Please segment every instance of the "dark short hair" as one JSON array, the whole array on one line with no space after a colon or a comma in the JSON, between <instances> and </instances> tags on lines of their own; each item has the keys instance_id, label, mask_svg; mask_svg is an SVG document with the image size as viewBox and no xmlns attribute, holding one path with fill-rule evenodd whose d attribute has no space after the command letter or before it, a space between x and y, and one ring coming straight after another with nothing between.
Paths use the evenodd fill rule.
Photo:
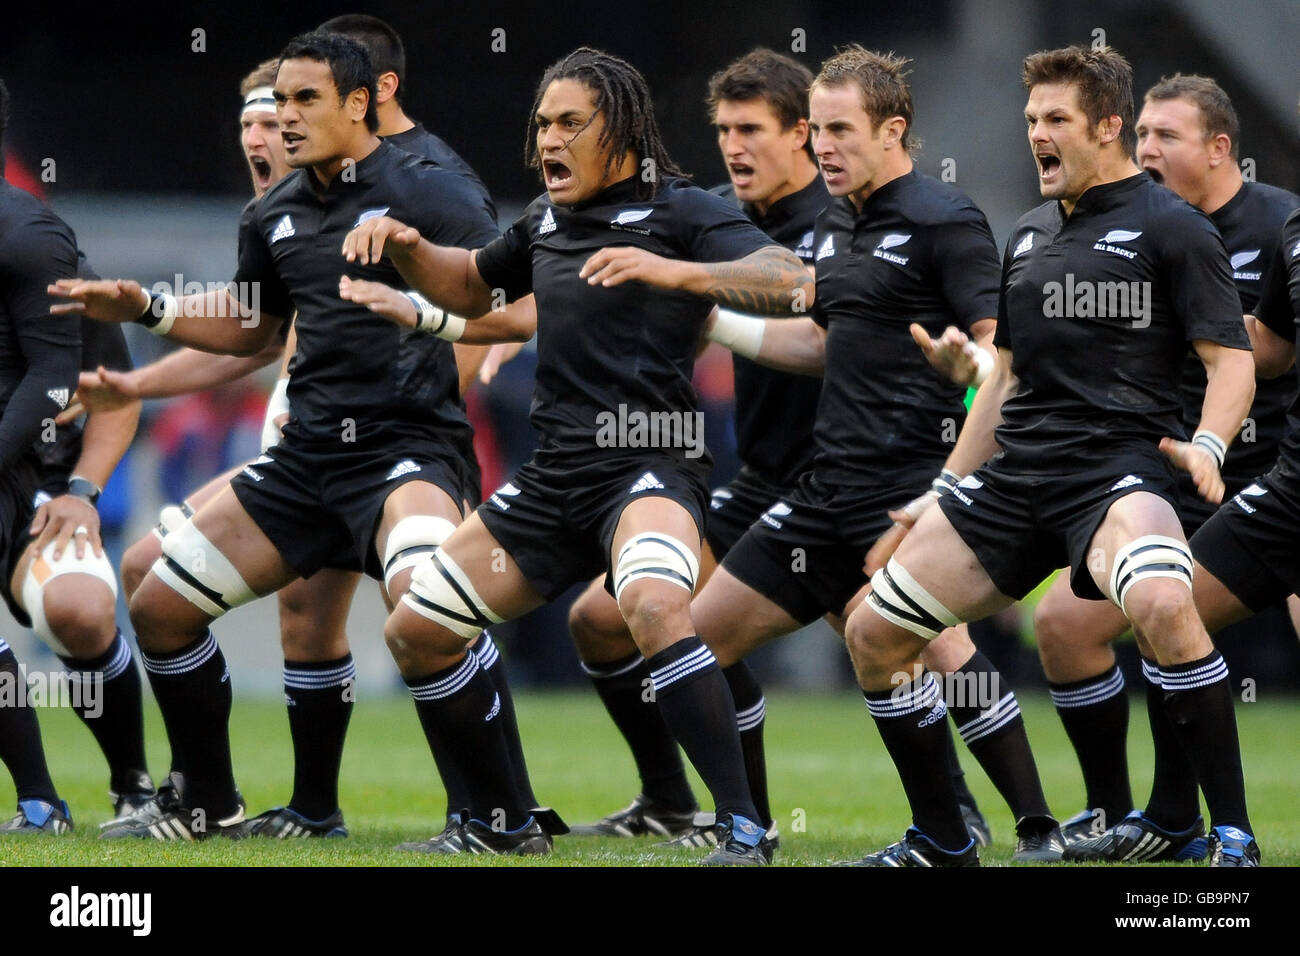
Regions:
<instances>
[{"instance_id":1,"label":"dark short hair","mask_svg":"<svg viewBox=\"0 0 1300 956\"><path fill-rule=\"evenodd\" d=\"M365 120L368 129L373 133L378 129L375 75L367 49L360 42L341 34L316 31L300 35L292 39L280 54L279 61L303 58L328 63L341 104L352 91L365 88L369 96Z\"/></svg>"},{"instance_id":2,"label":"dark short hair","mask_svg":"<svg viewBox=\"0 0 1300 956\"><path fill-rule=\"evenodd\" d=\"M277 75L279 59L269 59L261 63L241 80L240 87L240 96L245 97L253 90L260 87L273 86Z\"/></svg>"},{"instance_id":3,"label":"dark short hair","mask_svg":"<svg viewBox=\"0 0 1300 956\"><path fill-rule=\"evenodd\" d=\"M713 117L721 101L746 102L761 99L768 104L784 130L789 130L808 115L808 92L813 80L812 72L794 59L760 46L733 62L710 78L706 102ZM805 143L805 150L813 157L811 137Z\"/></svg>"},{"instance_id":4,"label":"dark short hair","mask_svg":"<svg viewBox=\"0 0 1300 956\"><path fill-rule=\"evenodd\" d=\"M604 113L605 121L599 142L600 147L607 150L605 169L606 173L630 151L640 164L649 158L654 164L656 175L648 180L642 176L636 176L635 194L640 201L657 193L660 177L684 175L668 154L656 120L652 96L644 78L636 68L623 59L593 48L581 47L549 66L539 83L530 115L525 150L525 161L531 167L540 169L541 159L536 144L536 115L544 95L551 83L569 78L580 83L594 94L595 113Z\"/></svg>"},{"instance_id":5,"label":"dark short hair","mask_svg":"<svg viewBox=\"0 0 1300 956\"><path fill-rule=\"evenodd\" d=\"M1177 73L1170 77L1164 77L1146 93L1145 100L1165 101L1175 99L1185 99L1195 104L1199 110L1206 140L1222 134L1229 137L1232 157L1236 159L1239 154L1240 125L1237 114L1227 93L1212 78L1196 75L1186 75Z\"/></svg>"},{"instance_id":6,"label":"dark short hair","mask_svg":"<svg viewBox=\"0 0 1300 956\"><path fill-rule=\"evenodd\" d=\"M367 14L345 14L331 19L321 24L317 29L321 31L339 33L359 41L368 51L376 76L389 72L396 74L398 85L395 97L401 103L407 80L405 51L400 35L385 21Z\"/></svg>"},{"instance_id":7,"label":"dark short hair","mask_svg":"<svg viewBox=\"0 0 1300 956\"><path fill-rule=\"evenodd\" d=\"M859 89L862 106L876 127L893 116L901 116L907 122L900 142L905 149L912 150L913 108L910 89L905 79L909 72L906 67L910 60L892 53L880 53L868 50L857 43L838 49L836 54L823 62L819 73L813 82L813 86L841 86L852 83Z\"/></svg>"},{"instance_id":8,"label":"dark short hair","mask_svg":"<svg viewBox=\"0 0 1300 956\"><path fill-rule=\"evenodd\" d=\"M1119 116L1121 120L1120 142L1128 154L1133 154L1136 148L1136 138L1131 66L1119 52L1108 46L1090 48L1076 45L1049 51L1041 51L1024 58L1021 77L1027 90L1041 84L1066 83L1076 86L1080 107L1093 127L1111 116Z\"/></svg>"}]
</instances>

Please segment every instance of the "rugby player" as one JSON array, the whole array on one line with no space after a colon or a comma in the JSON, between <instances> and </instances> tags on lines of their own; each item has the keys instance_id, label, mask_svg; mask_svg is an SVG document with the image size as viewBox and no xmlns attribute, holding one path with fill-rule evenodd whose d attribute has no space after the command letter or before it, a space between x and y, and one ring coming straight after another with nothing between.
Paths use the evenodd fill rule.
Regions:
<instances>
[{"instance_id":1,"label":"rugby player","mask_svg":"<svg viewBox=\"0 0 1300 956\"><path fill-rule=\"evenodd\" d=\"M645 80L629 63L583 47L551 66L540 82L530 124L531 161L542 173L547 190L497 242L475 252L437 246L388 216L361 224L347 239L346 257L363 265L389 254L407 281L437 305L469 316L491 307L494 288L510 299L537 294L539 370L532 419L542 436L538 453L418 567L409 593L391 616L385 630L420 704L438 710L457 746L470 747L492 727L471 716L490 704L473 686L475 662L464 646L491 622L520 615L602 569L650 672L661 714L710 789L729 838L706 862L764 864L771 859L748 791L731 699L713 656L695 634L688 607L698 574L708 455L691 456L683 440L653 441L602 427L608 416L658 415L682 424L696 421L689 373L710 302L767 314L785 314L812 293L810 277L794 254L772 242L731 204L683 180L662 144ZM524 853L542 836L512 795L499 761L481 758L471 769L506 814L506 832L494 832L477 806L461 837Z\"/></svg>"},{"instance_id":2,"label":"rugby player","mask_svg":"<svg viewBox=\"0 0 1300 956\"><path fill-rule=\"evenodd\" d=\"M486 203L462 179L378 139L373 72L364 46L337 34L314 33L295 38L281 55L275 91L286 154L296 172L268 192L244 225L235 291L261 289L259 313L227 292L182 298L145 294L134 282L60 283L55 289L72 301L63 307L109 321L140 320L154 331L194 347L245 354L257 353L296 309L299 346L288 395L294 411L281 441L163 540L162 555L131 600L132 614L155 692L184 775L179 804L155 819L106 831L104 835L188 839L219 833L243 835L243 805L234 786L226 727L231 697L223 658L206 625L226 610L331 564L383 577L391 601L404 593L414 555L430 549L461 516L464 476L457 437L468 429L456 394L457 375L449 344L421 364L404 360L401 334L369 313L337 298L339 267L329 253L358 220L375 209L401 210L446 242L481 243L496 235ZM352 270L373 279L398 278L389 266Z\"/></svg>"},{"instance_id":3,"label":"rugby player","mask_svg":"<svg viewBox=\"0 0 1300 956\"><path fill-rule=\"evenodd\" d=\"M1151 796L1144 812L1134 813L1125 750L1128 704L1123 677L1115 661L1112 643L1128 629L1128 621L1114 604L1076 598L1064 574L1054 582L1036 608L1034 620L1039 650L1055 704L1083 769L1088 808L1062 826L1068 843L1078 842L1122 823L1123 835L1088 843L1069 854L1069 859L1178 859L1203 857L1207 851L1194 770L1182 752L1164 709L1159 666L1149 646L1141 647L1148 716L1156 744L1156 766ZM1206 213L1214 223L1228 249L1242 312L1253 312L1259 296L1263 266L1275 258L1285 219L1300 203L1295 194L1257 182L1244 182L1239 165L1239 123L1229 97L1211 78L1177 74L1149 89L1136 125L1138 163L1154 178ZM1228 501L1273 465L1286 421L1286 410L1297 390L1290 377L1258 381L1249 419L1253 431L1231 446L1221 471ZM1189 353L1182 374L1182 415L1185 428L1194 431L1204 402L1206 375L1200 359ZM1185 534L1190 538L1214 511L1183 473L1180 482L1179 508Z\"/></svg>"},{"instance_id":4,"label":"rugby player","mask_svg":"<svg viewBox=\"0 0 1300 956\"><path fill-rule=\"evenodd\" d=\"M1228 673L1192 605L1192 560L1177 516L1174 465L1190 472L1202 497L1215 502L1223 495L1218 463L1249 409L1254 390L1254 367L1226 252L1210 220L1136 167L1130 66L1115 50L1071 47L1032 55L1023 62L1028 136L1046 203L1022 217L1007 242L996 335L998 360L945 467L960 477L945 495L919 498L899 517L916 523L887 564L873 576L873 592L848 621L848 644L875 722L899 771L914 816L902 841L861 860L864 865L976 865L951 785L941 768L938 688L925 676L899 694L891 675L914 670L925 644L959 621L984 617L1023 597L1053 569L1069 565L1076 595L1115 602L1156 656L1171 724L1192 761L1215 825L1210 838L1215 866L1246 858L1250 832ZM1206 366L1208 382L1197 434L1183 442L1177 382L1188 341ZM1134 283L1128 308L1097 308L1096 290L1113 282Z\"/></svg>"}]
</instances>

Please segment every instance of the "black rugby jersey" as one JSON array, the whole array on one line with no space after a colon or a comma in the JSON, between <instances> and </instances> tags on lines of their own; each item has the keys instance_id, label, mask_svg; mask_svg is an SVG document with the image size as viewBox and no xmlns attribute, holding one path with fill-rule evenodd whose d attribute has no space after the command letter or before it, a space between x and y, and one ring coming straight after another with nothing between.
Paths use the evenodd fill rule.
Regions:
<instances>
[{"instance_id":1,"label":"black rugby jersey","mask_svg":"<svg viewBox=\"0 0 1300 956\"><path fill-rule=\"evenodd\" d=\"M792 485L797 477L810 466L813 454L813 430L822 379L769 368L732 352L735 383L735 424L739 459L770 484L780 487ZM746 216L767 235L797 255L805 265L812 266L815 219L831 200L819 173L806 187L773 203L764 216L750 203L739 204ZM736 202L734 188L729 184L713 191Z\"/></svg>"},{"instance_id":2,"label":"black rugby jersey","mask_svg":"<svg viewBox=\"0 0 1300 956\"><path fill-rule=\"evenodd\" d=\"M1278 335L1294 343L1297 338L1297 326L1300 322L1300 210L1291 214L1285 223L1271 261L1265 268L1264 287L1256 307L1256 317ZM1286 432L1278 448L1277 471L1292 481L1300 481L1300 394L1288 408ZM1300 363L1296 363L1294 380L1290 373L1280 377L1295 382L1300 376Z\"/></svg>"},{"instance_id":3,"label":"black rugby jersey","mask_svg":"<svg viewBox=\"0 0 1300 956\"><path fill-rule=\"evenodd\" d=\"M1085 455L1094 457L1113 441L1158 442L1162 436L1184 437L1178 383L1189 342L1200 339L1232 348L1250 349L1224 243L1207 216L1143 173L1088 189L1066 219L1059 201L1044 203L1020 219L1007 242L995 345L1012 350L1019 390L1005 402L996 436L1009 464L1026 473L1047 473L1076 469Z\"/></svg>"},{"instance_id":4,"label":"black rugby jersey","mask_svg":"<svg viewBox=\"0 0 1300 956\"><path fill-rule=\"evenodd\" d=\"M1259 298L1264 266L1273 260L1281 238L1282 227L1289 214L1300 206L1300 197L1288 191L1260 183L1246 182L1229 201L1209 215L1221 235L1229 255L1242 312L1252 313ZM1258 379L1248 425L1230 447L1221 473L1231 482L1245 482L1267 471L1277 458L1277 447L1286 429L1286 412L1296 394L1296 383L1289 375L1271 379ZM1198 427L1206 386L1206 371L1198 356L1192 352L1184 363L1182 382L1183 422L1189 435Z\"/></svg>"},{"instance_id":5,"label":"black rugby jersey","mask_svg":"<svg viewBox=\"0 0 1300 956\"><path fill-rule=\"evenodd\" d=\"M47 418L51 419L66 406L76 388L81 355L81 318L74 314L50 315L51 299L45 288L58 279L77 276L78 253L74 233L53 211L28 193L0 180L0 473L30 452Z\"/></svg>"},{"instance_id":6,"label":"black rugby jersey","mask_svg":"<svg viewBox=\"0 0 1300 956\"><path fill-rule=\"evenodd\" d=\"M609 288L591 285L577 274L589 257L606 246L636 246L663 257L708 263L741 259L772 243L734 204L678 177L663 177L652 199L636 199L637 178L630 176L574 207L554 206L544 194L533 202L503 236L478 253L477 268L487 285L503 289L510 301L534 292L538 311L538 366L530 419L541 435L541 451L587 454L602 446L602 424L611 416L693 415L697 406L691 376L702 327L713 305L708 299L681 291L664 291L633 281ZM638 448L628 447L623 454L640 455Z\"/></svg>"},{"instance_id":7,"label":"black rugby jersey","mask_svg":"<svg viewBox=\"0 0 1300 956\"><path fill-rule=\"evenodd\" d=\"M429 160L440 166L465 178L482 197L495 223L497 219L497 212L486 186L472 167L445 141L425 128L422 124L416 123L410 130L384 137L384 140L408 152Z\"/></svg>"},{"instance_id":8,"label":"black rugby jersey","mask_svg":"<svg viewBox=\"0 0 1300 956\"><path fill-rule=\"evenodd\" d=\"M81 322L82 353L80 367L82 371L92 371L101 366L114 371L130 371L133 366L121 325L96 321L82 317ZM35 448L42 470L42 487L53 492L61 492L81 454L84 418L58 428L53 442L36 441ZM83 253L79 252L77 276L84 279L99 279Z\"/></svg>"},{"instance_id":9,"label":"black rugby jersey","mask_svg":"<svg viewBox=\"0 0 1300 956\"><path fill-rule=\"evenodd\" d=\"M886 478L890 471L913 465L942 465L965 418L965 391L932 368L909 334L908 326L915 321L937 338L949 324L968 332L974 322L996 316L999 272L996 244L982 211L960 190L914 170L874 190L858 213L847 197L836 198L818 218L814 243L817 280L813 319L827 329L825 374L815 428L816 454L814 469L819 477L833 484L848 485Z\"/></svg>"},{"instance_id":10,"label":"black rugby jersey","mask_svg":"<svg viewBox=\"0 0 1300 956\"><path fill-rule=\"evenodd\" d=\"M461 177L385 142L322 190L309 169L293 171L260 200L243 235L235 288L243 295L249 282L259 282L261 307L268 314L286 317L297 311L297 354L288 389L292 417L283 430L287 439L310 443L335 443L351 429L358 444L395 433L461 440L469 427L459 401L457 369L451 344L438 339L429 352L426 333L400 328L363 307L338 298L338 282L341 274L403 288L407 285L387 258L367 266L347 262L340 253L345 235L366 218L388 215L418 229L422 236L435 244L473 248L489 243L497 234L483 198Z\"/></svg>"}]
</instances>

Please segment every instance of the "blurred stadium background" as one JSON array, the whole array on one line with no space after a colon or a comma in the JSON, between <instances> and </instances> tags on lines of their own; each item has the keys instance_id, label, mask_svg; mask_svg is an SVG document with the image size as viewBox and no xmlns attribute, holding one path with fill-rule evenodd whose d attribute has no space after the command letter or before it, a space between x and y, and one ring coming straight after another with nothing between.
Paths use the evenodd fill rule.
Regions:
<instances>
[{"instance_id":1,"label":"blurred stadium background","mask_svg":"<svg viewBox=\"0 0 1300 956\"><path fill-rule=\"evenodd\" d=\"M408 52L405 110L451 143L488 183L506 225L540 187L521 161L527 112L543 67L578 44L595 45L627 57L645 73L653 89L669 146L681 165L706 186L726 180L702 103L708 75L756 44L795 54L812 69L839 43L853 41L911 56L920 170L936 176L945 171L984 208L1000 244L1018 215L1039 200L1021 123L1020 59L1030 51L1071 43L1110 42L1135 65L1137 94L1175 70L1213 75L1230 92L1242 119L1242 159L1259 180L1300 191L1296 50L1300 48L1300 5L1291 0L1047 3L1030 0L925 0L911 3L701 2L670 0L528 6L489 0L473 3L178 4L110 9L59 23L51 10L6 12L0 38L0 69L14 100L6 146L9 179L40 194L71 224L100 275L221 282L234 273L237 216L251 192L238 141L238 80L292 36L342 12L367 12L386 19L403 35ZM194 398L147 404L136 443L100 506L113 556L153 524L159 507L255 452L271 372L262 377ZM470 395L488 491L529 455L534 439L526 418L533 363L526 352L491 386ZM520 685L556 685L583 681L565 631L565 601L494 632ZM263 601L231 614L216 626L241 693L279 693L280 659L274 602ZM847 657L829 629L816 627L763 653L762 675L769 686L813 690L851 687ZM1281 615L1221 643L1236 676L1256 679L1259 691L1300 692L1300 644ZM720 484L735 470L729 358L710 350L696 372ZM349 625L363 689L399 687L381 637L382 609L373 586L362 584ZM1018 688L1042 683L1023 611L1015 609L978 629L977 639ZM0 631L31 669L50 659L31 636L0 615ZM126 328L137 365L152 360L165 345L139 328Z\"/></svg>"}]
</instances>

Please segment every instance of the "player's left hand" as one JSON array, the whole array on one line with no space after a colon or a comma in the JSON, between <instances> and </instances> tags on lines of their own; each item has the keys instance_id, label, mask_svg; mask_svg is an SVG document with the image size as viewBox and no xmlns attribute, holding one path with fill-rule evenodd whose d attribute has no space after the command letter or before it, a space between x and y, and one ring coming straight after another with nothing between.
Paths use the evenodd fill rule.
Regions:
<instances>
[{"instance_id":1,"label":"player's left hand","mask_svg":"<svg viewBox=\"0 0 1300 956\"><path fill-rule=\"evenodd\" d=\"M588 259L579 274L579 278L585 278L590 285L613 287L630 280L640 281L648 285L663 289L679 289L683 280L683 263L665 258L636 247L621 246L602 249Z\"/></svg>"},{"instance_id":2,"label":"player's left hand","mask_svg":"<svg viewBox=\"0 0 1300 956\"><path fill-rule=\"evenodd\" d=\"M56 541L53 556L56 560L61 557L69 542L74 542L77 558L84 558L86 545L90 545L96 557L103 555L100 533L100 518L96 508L82 498L66 493L41 505L37 510L29 533L36 537L35 546L38 555L50 541Z\"/></svg>"},{"instance_id":3,"label":"player's left hand","mask_svg":"<svg viewBox=\"0 0 1300 956\"><path fill-rule=\"evenodd\" d=\"M497 343L491 346L478 371L478 380L484 385L488 385L496 376L502 366L517 356L527 343L519 342L510 343Z\"/></svg>"},{"instance_id":4,"label":"player's left hand","mask_svg":"<svg viewBox=\"0 0 1300 956\"><path fill-rule=\"evenodd\" d=\"M912 337L933 368L960 386L969 386L974 382L978 368L974 350L979 348L966 334L954 326L947 327L941 336L934 340L920 323L913 323L908 327Z\"/></svg>"},{"instance_id":5,"label":"player's left hand","mask_svg":"<svg viewBox=\"0 0 1300 956\"><path fill-rule=\"evenodd\" d=\"M1159 448L1176 466L1190 474L1201 497L1213 504L1221 503L1225 489L1225 485L1220 474L1218 463L1210 453L1191 443L1179 441L1165 436L1160 442Z\"/></svg>"},{"instance_id":6,"label":"player's left hand","mask_svg":"<svg viewBox=\"0 0 1300 956\"><path fill-rule=\"evenodd\" d=\"M379 262L386 252L390 259L403 259L419 245L421 235L416 229L388 216L379 216L368 219L350 231L345 238L342 249L343 255L348 262L359 262L362 266Z\"/></svg>"},{"instance_id":7,"label":"player's left hand","mask_svg":"<svg viewBox=\"0 0 1300 956\"><path fill-rule=\"evenodd\" d=\"M886 564L900 545L903 539L924 513L940 496L937 491L930 490L910 502L901 509L888 511L888 515L894 523L875 543L868 552L864 564L864 572L869 577Z\"/></svg>"},{"instance_id":8,"label":"player's left hand","mask_svg":"<svg viewBox=\"0 0 1300 956\"><path fill-rule=\"evenodd\" d=\"M339 294L342 299L364 306L369 310L403 328L413 329L417 327L419 317L414 304L405 294L385 284L342 276L339 285Z\"/></svg>"}]
</instances>

